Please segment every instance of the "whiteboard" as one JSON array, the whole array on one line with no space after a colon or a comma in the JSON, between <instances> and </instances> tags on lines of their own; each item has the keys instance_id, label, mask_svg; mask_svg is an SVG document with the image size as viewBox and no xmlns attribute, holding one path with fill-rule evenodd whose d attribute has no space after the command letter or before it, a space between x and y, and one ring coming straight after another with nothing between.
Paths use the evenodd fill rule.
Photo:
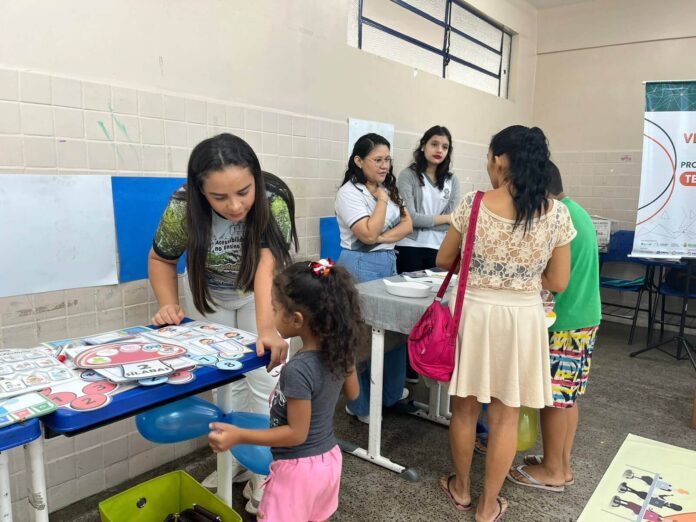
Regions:
<instances>
[{"instance_id":1,"label":"whiteboard","mask_svg":"<svg viewBox=\"0 0 696 522\"><path fill-rule=\"evenodd\" d=\"M392 152L394 149L394 126L393 124L349 118L349 124L348 155L350 158L355 142L362 136L369 133L375 133L380 135L389 141Z\"/></svg>"},{"instance_id":2,"label":"whiteboard","mask_svg":"<svg viewBox=\"0 0 696 522\"><path fill-rule=\"evenodd\" d=\"M75 288L117 284L116 239L110 177L89 175L81 176L55 176L2 174L0 180L0 297L19 295Z\"/></svg>"}]
</instances>

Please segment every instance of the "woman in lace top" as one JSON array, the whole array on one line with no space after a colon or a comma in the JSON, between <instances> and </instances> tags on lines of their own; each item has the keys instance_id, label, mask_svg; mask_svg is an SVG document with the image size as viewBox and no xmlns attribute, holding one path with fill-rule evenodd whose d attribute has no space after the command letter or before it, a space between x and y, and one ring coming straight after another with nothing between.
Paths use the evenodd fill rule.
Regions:
<instances>
[{"instance_id":1,"label":"woman in lace top","mask_svg":"<svg viewBox=\"0 0 696 522\"><path fill-rule=\"evenodd\" d=\"M476 424L482 403L488 403L489 438L484 489L477 506L476 521L498 520L507 508L507 501L498 495L515 455L519 406L541 408L552 403L547 334L540 290L562 291L568 283L570 268L570 242L576 234L568 211L564 205L548 197L546 189L548 182L545 169L549 154L546 138L540 129L513 125L493 136L488 152L487 169L493 188L484 194L476 227L476 238L458 336L455 367L450 385L452 417L450 427L450 440L455 473L441 479L440 485L454 506L462 512L471 508L469 475L474 445ZM462 238L466 234L474 193L468 193L453 215L452 224L438 253L437 265L449 269L462 246ZM455 300L452 295L450 302L453 309Z\"/></svg>"}]
</instances>

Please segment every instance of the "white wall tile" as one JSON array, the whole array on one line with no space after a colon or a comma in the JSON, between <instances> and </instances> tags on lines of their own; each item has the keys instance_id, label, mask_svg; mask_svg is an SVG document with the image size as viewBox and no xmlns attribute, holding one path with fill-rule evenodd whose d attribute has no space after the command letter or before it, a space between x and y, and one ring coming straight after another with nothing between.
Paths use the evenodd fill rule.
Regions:
<instances>
[{"instance_id":1,"label":"white wall tile","mask_svg":"<svg viewBox=\"0 0 696 522\"><path fill-rule=\"evenodd\" d=\"M129 476L128 472L129 470L127 459L126 461L121 461L105 468L104 472L105 478L105 487L110 488L118 485L128 480Z\"/></svg>"},{"instance_id":2,"label":"white wall tile","mask_svg":"<svg viewBox=\"0 0 696 522\"><path fill-rule=\"evenodd\" d=\"M202 101L196 100L187 99L185 103L186 105L186 120L190 123L205 124L207 123L206 112L206 103Z\"/></svg>"},{"instance_id":3,"label":"white wall tile","mask_svg":"<svg viewBox=\"0 0 696 522\"><path fill-rule=\"evenodd\" d=\"M89 82L82 82L83 102L83 107L90 110L107 111L111 110L111 90L109 85Z\"/></svg>"},{"instance_id":4,"label":"white wall tile","mask_svg":"<svg viewBox=\"0 0 696 522\"><path fill-rule=\"evenodd\" d=\"M138 98L139 114L142 116L160 118L163 116L163 98L161 94L142 91L138 91Z\"/></svg>"},{"instance_id":5,"label":"white wall tile","mask_svg":"<svg viewBox=\"0 0 696 522\"><path fill-rule=\"evenodd\" d=\"M262 131L262 113L260 110L245 108L245 130Z\"/></svg>"},{"instance_id":6,"label":"white wall tile","mask_svg":"<svg viewBox=\"0 0 696 522\"><path fill-rule=\"evenodd\" d=\"M103 451L104 467L108 467L114 464L128 459L128 436L123 436L110 440L105 440Z\"/></svg>"},{"instance_id":7,"label":"white wall tile","mask_svg":"<svg viewBox=\"0 0 696 522\"><path fill-rule=\"evenodd\" d=\"M307 118L298 116L293 116L292 121L292 132L293 136L307 136Z\"/></svg>"},{"instance_id":8,"label":"white wall tile","mask_svg":"<svg viewBox=\"0 0 696 522\"><path fill-rule=\"evenodd\" d=\"M205 125L189 124L188 127L188 146L193 147L208 137L207 128Z\"/></svg>"},{"instance_id":9,"label":"white wall tile","mask_svg":"<svg viewBox=\"0 0 696 522\"><path fill-rule=\"evenodd\" d=\"M166 95L164 95L164 118L171 120L186 121L186 101L184 98Z\"/></svg>"},{"instance_id":10,"label":"white wall tile","mask_svg":"<svg viewBox=\"0 0 696 522\"><path fill-rule=\"evenodd\" d=\"M120 143L116 145L117 169L120 171L132 171L138 173L142 172L142 147L138 144Z\"/></svg>"},{"instance_id":11,"label":"white wall tile","mask_svg":"<svg viewBox=\"0 0 696 522\"><path fill-rule=\"evenodd\" d=\"M124 306L129 306L146 303L148 301L147 284L146 280L138 280L120 284L123 295L123 300Z\"/></svg>"},{"instance_id":12,"label":"white wall tile","mask_svg":"<svg viewBox=\"0 0 696 522\"><path fill-rule=\"evenodd\" d=\"M4 100L15 101L19 99L19 75L17 71L7 70L0 69L0 100Z\"/></svg>"},{"instance_id":13,"label":"white wall tile","mask_svg":"<svg viewBox=\"0 0 696 522\"><path fill-rule=\"evenodd\" d=\"M21 132L20 105L14 102L0 102L0 133L11 134L18 134Z\"/></svg>"},{"instance_id":14,"label":"white wall tile","mask_svg":"<svg viewBox=\"0 0 696 522\"><path fill-rule=\"evenodd\" d=\"M30 167L56 167L56 153L55 140L52 138L26 137L23 140L25 166Z\"/></svg>"},{"instance_id":15,"label":"white wall tile","mask_svg":"<svg viewBox=\"0 0 696 522\"><path fill-rule=\"evenodd\" d=\"M52 77L52 103L54 106L58 106L78 108L82 108L82 88L81 83L79 80L57 77Z\"/></svg>"},{"instance_id":16,"label":"white wall tile","mask_svg":"<svg viewBox=\"0 0 696 522\"><path fill-rule=\"evenodd\" d=\"M89 313L78 315L68 315L66 320L68 337L76 337L88 335L91 335L97 332L96 312Z\"/></svg>"},{"instance_id":17,"label":"white wall tile","mask_svg":"<svg viewBox=\"0 0 696 522\"><path fill-rule=\"evenodd\" d=\"M262 138L262 133L254 131L246 131L246 141L251 147L257 155L261 154L263 145Z\"/></svg>"},{"instance_id":18,"label":"white wall tile","mask_svg":"<svg viewBox=\"0 0 696 522\"><path fill-rule=\"evenodd\" d=\"M78 476L76 483L77 490L79 498L85 498L103 491L105 487L105 473L103 468L99 469L87 474Z\"/></svg>"},{"instance_id":19,"label":"white wall tile","mask_svg":"<svg viewBox=\"0 0 696 522\"><path fill-rule=\"evenodd\" d=\"M307 136L310 138L320 138L321 132L321 121L316 119L311 118L307 120Z\"/></svg>"},{"instance_id":20,"label":"white wall tile","mask_svg":"<svg viewBox=\"0 0 696 522\"><path fill-rule=\"evenodd\" d=\"M284 114L278 114L278 133L286 135L292 135L292 116Z\"/></svg>"},{"instance_id":21,"label":"white wall tile","mask_svg":"<svg viewBox=\"0 0 696 522\"><path fill-rule=\"evenodd\" d=\"M207 121L208 125L218 126L222 127L226 126L226 108L224 105L212 103L207 103Z\"/></svg>"},{"instance_id":22,"label":"white wall tile","mask_svg":"<svg viewBox=\"0 0 696 522\"><path fill-rule=\"evenodd\" d=\"M165 143L170 146L185 147L188 145L187 136L187 124L179 122L165 121Z\"/></svg>"},{"instance_id":23,"label":"white wall tile","mask_svg":"<svg viewBox=\"0 0 696 522\"><path fill-rule=\"evenodd\" d=\"M278 133L278 114L274 112L264 111L262 114L262 128L263 132L270 133Z\"/></svg>"},{"instance_id":24,"label":"white wall tile","mask_svg":"<svg viewBox=\"0 0 696 522\"><path fill-rule=\"evenodd\" d=\"M140 122L141 138L142 144L161 145L165 144L164 133L164 122L160 119L141 118Z\"/></svg>"},{"instance_id":25,"label":"white wall tile","mask_svg":"<svg viewBox=\"0 0 696 522\"><path fill-rule=\"evenodd\" d=\"M20 108L23 133L29 135L50 136L54 135L53 116L52 108L48 105L25 104L21 104Z\"/></svg>"},{"instance_id":26,"label":"white wall tile","mask_svg":"<svg viewBox=\"0 0 696 522\"><path fill-rule=\"evenodd\" d=\"M56 139L57 157L57 166L60 168L87 168L87 146L86 142L76 140Z\"/></svg>"},{"instance_id":27,"label":"white wall tile","mask_svg":"<svg viewBox=\"0 0 696 522\"><path fill-rule=\"evenodd\" d=\"M76 138L84 138L85 134L84 129L84 124L83 113L81 110L55 107L53 111L55 134L57 137Z\"/></svg>"},{"instance_id":28,"label":"white wall tile","mask_svg":"<svg viewBox=\"0 0 696 522\"><path fill-rule=\"evenodd\" d=\"M278 135L275 133L270 133L264 132L262 135L262 154L278 154L279 150Z\"/></svg>"},{"instance_id":29,"label":"white wall tile","mask_svg":"<svg viewBox=\"0 0 696 522\"><path fill-rule=\"evenodd\" d=\"M19 77L20 93L20 100L26 102L46 104L51 104L51 79L49 75L25 72L21 72Z\"/></svg>"},{"instance_id":30,"label":"white wall tile","mask_svg":"<svg viewBox=\"0 0 696 522\"><path fill-rule=\"evenodd\" d=\"M174 173L186 173L191 150L188 148L174 148L170 147L167 152L168 156L168 171Z\"/></svg>"},{"instance_id":31,"label":"white wall tile","mask_svg":"<svg viewBox=\"0 0 696 522\"><path fill-rule=\"evenodd\" d=\"M142 152L143 156L143 170L152 172L155 171L167 171L167 162L166 149L165 147L151 146L143 146Z\"/></svg>"},{"instance_id":32,"label":"white wall tile","mask_svg":"<svg viewBox=\"0 0 696 522\"><path fill-rule=\"evenodd\" d=\"M102 142L88 142L88 164L90 169L107 170L114 170L116 167L116 162L114 146L112 143Z\"/></svg>"},{"instance_id":33,"label":"white wall tile","mask_svg":"<svg viewBox=\"0 0 696 522\"><path fill-rule=\"evenodd\" d=\"M112 118L110 114L105 112L85 111L84 114L85 128L85 132L87 139L94 140L112 141L114 138Z\"/></svg>"},{"instance_id":34,"label":"white wall tile","mask_svg":"<svg viewBox=\"0 0 696 522\"><path fill-rule=\"evenodd\" d=\"M118 114L112 114L113 132L113 136L114 140L137 145L141 143L140 126L140 120L137 116Z\"/></svg>"},{"instance_id":35,"label":"white wall tile","mask_svg":"<svg viewBox=\"0 0 696 522\"><path fill-rule=\"evenodd\" d=\"M122 114L129 114L134 115L138 114L138 102L137 91L134 89L119 87L111 87L112 103L112 110L117 113Z\"/></svg>"},{"instance_id":36,"label":"white wall tile","mask_svg":"<svg viewBox=\"0 0 696 522\"><path fill-rule=\"evenodd\" d=\"M227 126L233 128L242 129L245 127L244 122L244 108L239 106L226 106L226 116Z\"/></svg>"},{"instance_id":37,"label":"white wall tile","mask_svg":"<svg viewBox=\"0 0 696 522\"><path fill-rule=\"evenodd\" d=\"M38 344L38 340L35 322L15 326L4 327L1 329L4 348L27 348L35 346Z\"/></svg>"},{"instance_id":38,"label":"white wall tile","mask_svg":"<svg viewBox=\"0 0 696 522\"><path fill-rule=\"evenodd\" d=\"M73 480L48 488L48 504L51 510L56 510L69 505L78 500L77 481Z\"/></svg>"}]
</instances>

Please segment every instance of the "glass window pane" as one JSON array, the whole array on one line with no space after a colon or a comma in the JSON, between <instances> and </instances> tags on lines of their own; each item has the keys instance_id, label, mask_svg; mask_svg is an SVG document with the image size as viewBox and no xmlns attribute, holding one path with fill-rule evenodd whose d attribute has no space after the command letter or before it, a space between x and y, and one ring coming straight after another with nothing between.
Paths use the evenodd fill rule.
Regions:
<instances>
[{"instance_id":1,"label":"glass window pane","mask_svg":"<svg viewBox=\"0 0 696 522\"><path fill-rule=\"evenodd\" d=\"M451 26L468 35L471 36L495 49L500 49L501 37L502 31L494 26L471 13L458 5L453 3L451 17Z\"/></svg>"},{"instance_id":2,"label":"glass window pane","mask_svg":"<svg viewBox=\"0 0 696 522\"><path fill-rule=\"evenodd\" d=\"M511 35L505 34L503 38L503 44L502 63L500 83L500 96L504 98L508 98L509 69L510 67L511 41Z\"/></svg>"},{"instance_id":3,"label":"glass window pane","mask_svg":"<svg viewBox=\"0 0 696 522\"><path fill-rule=\"evenodd\" d=\"M450 54L480 67L497 75L500 67L500 56L484 47L452 32L450 38Z\"/></svg>"},{"instance_id":4,"label":"glass window pane","mask_svg":"<svg viewBox=\"0 0 696 522\"><path fill-rule=\"evenodd\" d=\"M402 0L406 3L426 13L439 20L444 22L445 18L446 0Z\"/></svg>"},{"instance_id":5,"label":"glass window pane","mask_svg":"<svg viewBox=\"0 0 696 522\"><path fill-rule=\"evenodd\" d=\"M378 55L438 76L442 76L442 56L428 51L410 43L367 25L363 25L363 49Z\"/></svg>"},{"instance_id":6,"label":"glass window pane","mask_svg":"<svg viewBox=\"0 0 696 522\"><path fill-rule=\"evenodd\" d=\"M464 65L452 61L447 65L446 74L447 78L457 82L483 91L493 95L498 96L498 80Z\"/></svg>"}]
</instances>

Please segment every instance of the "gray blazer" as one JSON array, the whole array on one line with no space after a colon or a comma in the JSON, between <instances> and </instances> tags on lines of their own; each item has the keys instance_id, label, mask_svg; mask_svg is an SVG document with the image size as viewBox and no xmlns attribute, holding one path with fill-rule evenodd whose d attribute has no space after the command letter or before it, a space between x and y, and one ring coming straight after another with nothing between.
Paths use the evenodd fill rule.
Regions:
<instances>
[{"instance_id":1,"label":"gray blazer","mask_svg":"<svg viewBox=\"0 0 696 522\"><path fill-rule=\"evenodd\" d=\"M413 223L414 232L409 237L415 240L416 229L421 228L431 228L438 231L447 231L450 225L444 224L435 226L435 215L423 214L423 192L420 184L419 175L410 167L406 167L399 175L397 181L397 185L400 195L404 201L405 205L411 216ZM448 204L442 213L444 215L454 212L460 200L460 189L458 177L452 175L452 191ZM431 183L430 179L425 175L424 183Z\"/></svg>"}]
</instances>

